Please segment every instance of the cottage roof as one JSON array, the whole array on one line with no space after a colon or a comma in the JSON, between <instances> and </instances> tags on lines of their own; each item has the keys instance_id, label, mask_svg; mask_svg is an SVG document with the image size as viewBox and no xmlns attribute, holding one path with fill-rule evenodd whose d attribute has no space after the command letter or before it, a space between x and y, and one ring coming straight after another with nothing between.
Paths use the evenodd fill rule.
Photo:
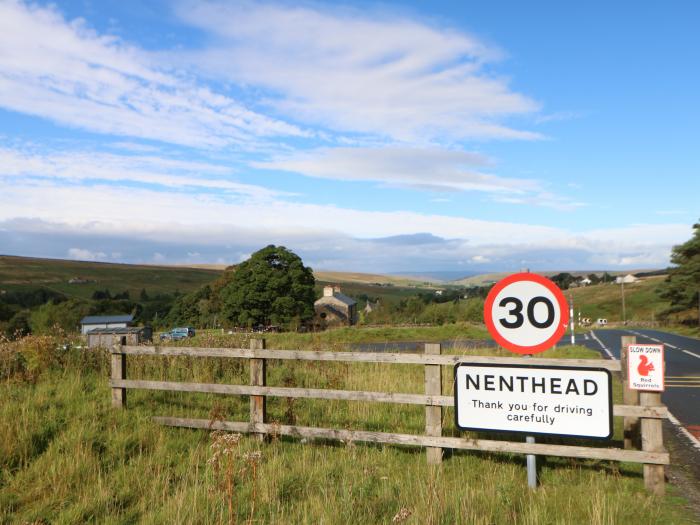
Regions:
<instances>
[{"instance_id":1,"label":"cottage roof","mask_svg":"<svg viewBox=\"0 0 700 525\"><path fill-rule=\"evenodd\" d=\"M317 300L314 304L323 304L335 302L339 302L349 307L356 304L356 301L350 297L342 293L338 292L333 292L333 296L324 296Z\"/></svg>"},{"instance_id":2,"label":"cottage roof","mask_svg":"<svg viewBox=\"0 0 700 525\"><path fill-rule=\"evenodd\" d=\"M86 335L98 335L127 334L138 333L144 331L145 327L115 327L113 328L95 328L88 331Z\"/></svg>"},{"instance_id":3,"label":"cottage roof","mask_svg":"<svg viewBox=\"0 0 700 525\"><path fill-rule=\"evenodd\" d=\"M334 293L333 297L339 300L349 306L356 304L356 301L350 297L342 293L338 292Z\"/></svg>"},{"instance_id":4,"label":"cottage roof","mask_svg":"<svg viewBox=\"0 0 700 525\"><path fill-rule=\"evenodd\" d=\"M111 315L109 316L86 316L81 320L81 324L85 325L88 324L96 324L119 323L128 323L133 321L133 315Z\"/></svg>"}]
</instances>

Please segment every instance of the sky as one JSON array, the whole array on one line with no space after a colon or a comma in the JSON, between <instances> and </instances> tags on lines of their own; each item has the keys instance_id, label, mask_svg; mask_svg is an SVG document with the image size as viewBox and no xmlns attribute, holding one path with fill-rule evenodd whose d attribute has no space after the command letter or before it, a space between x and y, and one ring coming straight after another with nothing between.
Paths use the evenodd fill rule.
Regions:
<instances>
[{"instance_id":1,"label":"sky","mask_svg":"<svg viewBox=\"0 0 700 525\"><path fill-rule=\"evenodd\" d=\"M369 2L97 1L31 2L0 0L0 254L98 261L161 264L238 263L268 244L285 245L314 269L390 273L568 270L625 270L666 267L673 246L687 240L700 216L700 67L699 3L692 1L644 2Z\"/></svg>"}]
</instances>

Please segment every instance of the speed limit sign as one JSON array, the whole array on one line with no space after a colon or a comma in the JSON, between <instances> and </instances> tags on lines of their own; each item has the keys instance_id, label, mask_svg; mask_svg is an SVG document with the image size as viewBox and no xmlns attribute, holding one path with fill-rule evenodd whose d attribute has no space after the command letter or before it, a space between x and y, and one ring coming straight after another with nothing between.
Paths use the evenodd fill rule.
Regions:
<instances>
[{"instance_id":1,"label":"speed limit sign","mask_svg":"<svg viewBox=\"0 0 700 525\"><path fill-rule=\"evenodd\" d=\"M528 273L517 273L503 279L494 285L487 297L484 308L484 318L486 326L497 343L511 351L521 354L532 354L541 352L553 346L565 333L569 317L566 299L560 289L550 280L540 275Z\"/></svg>"}]
</instances>

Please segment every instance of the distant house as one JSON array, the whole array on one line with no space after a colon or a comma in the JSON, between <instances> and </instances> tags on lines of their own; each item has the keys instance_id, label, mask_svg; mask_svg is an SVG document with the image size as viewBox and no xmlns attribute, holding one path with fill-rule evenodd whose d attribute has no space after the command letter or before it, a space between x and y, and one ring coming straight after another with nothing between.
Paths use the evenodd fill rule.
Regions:
<instances>
[{"instance_id":1,"label":"distant house","mask_svg":"<svg viewBox=\"0 0 700 525\"><path fill-rule=\"evenodd\" d=\"M316 329L323 329L327 327L338 326L349 326L354 325L357 321L357 304L355 300L340 292L340 287L336 286L325 286L323 292L323 296L314 303L315 314L314 325Z\"/></svg>"},{"instance_id":2,"label":"distant house","mask_svg":"<svg viewBox=\"0 0 700 525\"><path fill-rule=\"evenodd\" d=\"M81 333L85 335L92 330L96 329L119 328L126 328L132 326L133 322L133 315L111 315L109 316L90 316L84 317L81 321Z\"/></svg>"},{"instance_id":3,"label":"distant house","mask_svg":"<svg viewBox=\"0 0 700 525\"><path fill-rule=\"evenodd\" d=\"M152 341L152 329L149 327L119 327L117 328L95 328L87 332L87 343L89 348L96 348L101 347L106 348L110 348L116 344L138 345L144 343Z\"/></svg>"},{"instance_id":4,"label":"distant house","mask_svg":"<svg viewBox=\"0 0 700 525\"><path fill-rule=\"evenodd\" d=\"M637 282L639 279L631 274L628 274L624 276L620 276L616 277L615 283L618 284L629 284Z\"/></svg>"},{"instance_id":5,"label":"distant house","mask_svg":"<svg viewBox=\"0 0 700 525\"><path fill-rule=\"evenodd\" d=\"M372 302L368 300L363 310L365 314L369 314L379 307L379 301L375 302L377 303L372 304Z\"/></svg>"},{"instance_id":6,"label":"distant house","mask_svg":"<svg viewBox=\"0 0 700 525\"><path fill-rule=\"evenodd\" d=\"M579 285L584 287L589 285L593 283L592 282L588 277L585 277L580 280L579 281Z\"/></svg>"},{"instance_id":7,"label":"distant house","mask_svg":"<svg viewBox=\"0 0 700 525\"><path fill-rule=\"evenodd\" d=\"M84 284L92 282L90 280L79 277L75 277L68 280L68 284Z\"/></svg>"}]
</instances>

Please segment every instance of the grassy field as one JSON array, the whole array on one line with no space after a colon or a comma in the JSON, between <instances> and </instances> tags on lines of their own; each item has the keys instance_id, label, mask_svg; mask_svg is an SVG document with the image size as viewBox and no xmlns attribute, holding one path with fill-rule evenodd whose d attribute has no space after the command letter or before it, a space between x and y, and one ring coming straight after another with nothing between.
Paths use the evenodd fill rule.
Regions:
<instances>
[{"instance_id":1,"label":"grassy field","mask_svg":"<svg viewBox=\"0 0 700 525\"><path fill-rule=\"evenodd\" d=\"M336 344L344 344L409 341L428 342L451 341L470 339L482 340L491 338L484 326L479 324L456 323L439 326L411 327L385 327L379 328L347 327L312 333L267 333L258 335L276 348L283 348L316 349ZM238 347L245 345L250 335L242 333L241 334L225 335L216 330L201 331L195 338L185 341L186 345L207 346Z\"/></svg>"},{"instance_id":2,"label":"grassy field","mask_svg":"<svg viewBox=\"0 0 700 525\"><path fill-rule=\"evenodd\" d=\"M108 289L114 294L128 290L132 298L137 298L143 288L151 296L161 293L171 294L177 290L184 293L194 290L214 280L221 272L213 270L173 267L119 264L5 256L0 255L0 290L26 290L30 288L43 287L60 292L70 297L83 298L90 298L94 291ZM90 282L79 284L69 284L69 279L79 278Z\"/></svg>"},{"instance_id":3,"label":"grassy field","mask_svg":"<svg viewBox=\"0 0 700 525\"><path fill-rule=\"evenodd\" d=\"M598 318L606 318L611 322L617 322L622 321L622 295L621 285L613 284L599 284L585 287L573 288L564 292L567 297L573 296L576 311L581 311L582 317L588 317L594 321ZM655 291L664 278L663 276L646 278L632 284L624 285L627 320L645 322L658 321L658 314L669 306L668 302L661 299Z\"/></svg>"},{"instance_id":4,"label":"grassy field","mask_svg":"<svg viewBox=\"0 0 700 525\"><path fill-rule=\"evenodd\" d=\"M0 347L0 425L0 523L297 523L322 524L375 523L566 524L593 523L677 524L693 522L680 496L673 491L661 501L644 492L640 466L597 461L548 458L541 469L542 487L535 492L527 491L524 458L520 455L457 453L448 456L440 468L428 467L422 449L342 443L304 443L294 439L274 439L262 444L249 437L161 427L150 422L150 415L166 415L247 420L247 397L131 391L128 409L121 411L110 408L107 358L102 354L82 355L75 350L57 352L55 339L35 337ZM423 407L334 401L269 399L268 418L279 423L398 432L423 432ZM269 385L405 392L420 392L424 384L421 366L272 361L267 369ZM248 369L243 363L229 360L174 358L130 358L129 376L136 378L214 382L248 383ZM551 357L597 357L594 353L576 346L546 352ZM445 435L455 435L452 410L444 410ZM451 392L450 373L445 374L444 392ZM620 438L620 422L616 420L616 439Z\"/></svg>"}]
</instances>

